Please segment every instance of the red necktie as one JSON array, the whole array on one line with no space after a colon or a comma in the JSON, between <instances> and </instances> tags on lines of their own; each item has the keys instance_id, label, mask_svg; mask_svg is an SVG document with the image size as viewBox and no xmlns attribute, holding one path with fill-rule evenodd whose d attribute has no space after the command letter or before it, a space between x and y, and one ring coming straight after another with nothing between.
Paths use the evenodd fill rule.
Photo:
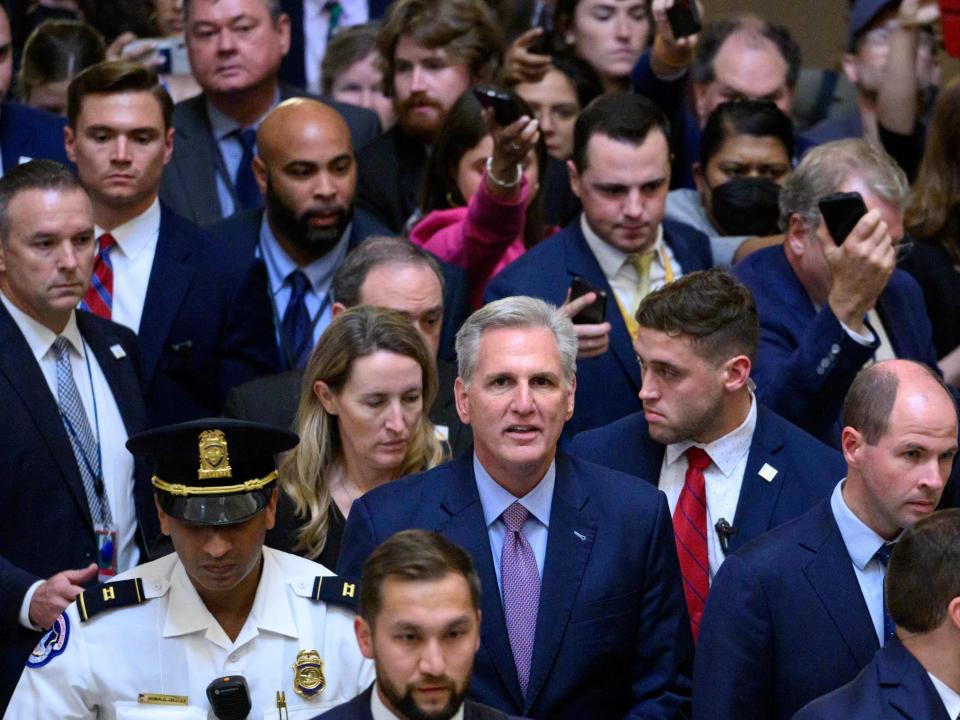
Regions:
<instances>
[{"instance_id":1,"label":"red necktie","mask_svg":"<svg viewBox=\"0 0 960 720\"><path fill-rule=\"evenodd\" d=\"M684 587L684 592L689 612L694 639L696 641L709 587L709 567L707 537L705 481L704 471L711 461L710 457L702 448L692 447L685 452L688 464L684 484L673 515L675 538Z\"/></svg>"},{"instance_id":2,"label":"red necktie","mask_svg":"<svg viewBox=\"0 0 960 720\"><path fill-rule=\"evenodd\" d=\"M94 264L90 285L82 300L81 307L105 319L111 319L112 311L113 277L112 262L110 258L110 253L116 242L114 237L108 233L103 233L98 240L99 249Z\"/></svg>"}]
</instances>

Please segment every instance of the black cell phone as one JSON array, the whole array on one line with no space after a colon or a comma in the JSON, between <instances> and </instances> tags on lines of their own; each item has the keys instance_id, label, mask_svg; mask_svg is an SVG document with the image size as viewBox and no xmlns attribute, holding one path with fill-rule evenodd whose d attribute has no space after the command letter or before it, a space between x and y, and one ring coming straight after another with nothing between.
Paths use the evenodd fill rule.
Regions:
<instances>
[{"instance_id":1,"label":"black cell phone","mask_svg":"<svg viewBox=\"0 0 960 720\"><path fill-rule=\"evenodd\" d=\"M863 215L867 214L867 208L859 192L836 192L823 197L819 201L818 206L828 229L837 246L841 245Z\"/></svg>"},{"instance_id":2,"label":"black cell phone","mask_svg":"<svg viewBox=\"0 0 960 720\"><path fill-rule=\"evenodd\" d=\"M676 0L673 6L668 9L666 13L674 38L684 38L700 32L702 27L697 6L695 0Z\"/></svg>"},{"instance_id":3,"label":"black cell phone","mask_svg":"<svg viewBox=\"0 0 960 720\"><path fill-rule=\"evenodd\" d=\"M553 44L553 23L552 12L546 3L538 3L537 11L531 22L531 28L536 27L541 28L542 32L528 48L529 52L536 54L550 54Z\"/></svg>"},{"instance_id":4,"label":"black cell phone","mask_svg":"<svg viewBox=\"0 0 960 720\"><path fill-rule=\"evenodd\" d=\"M596 288L583 278L576 275L571 282L570 291L570 299L572 300L592 292L596 293L596 300L582 310L571 319L574 324L599 324L605 322L605 317L607 296L605 291Z\"/></svg>"},{"instance_id":5,"label":"black cell phone","mask_svg":"<svg viewBox=\"0 0 960 720\"><path fill-rule=\"evenodd\" d=\"M513 97L502 90L486 85L477 85L473 87L473 94L484 108L493 108L495 120L499 126L504 127L511 124L520 118L523 114L520 107Z\"/></svg>"}]
</instances>

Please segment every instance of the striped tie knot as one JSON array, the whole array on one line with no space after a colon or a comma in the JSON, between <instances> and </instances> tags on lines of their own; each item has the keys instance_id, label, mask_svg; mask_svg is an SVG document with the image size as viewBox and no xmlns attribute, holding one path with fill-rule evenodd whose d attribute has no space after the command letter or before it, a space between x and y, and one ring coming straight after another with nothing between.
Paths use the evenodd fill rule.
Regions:
<instances>
[{"instance_id":1,"label":"striped tie knot","mask_svg":"<svg viewBox=\"0 0 960 720\"><path fill-rule=\"evenodd\" d=\"M694 446L686 450L685 454L689 468L701 471L705 470L709 466L711 459L707 452L703 449L699 447Z\"/></svg>"}]
</instances>

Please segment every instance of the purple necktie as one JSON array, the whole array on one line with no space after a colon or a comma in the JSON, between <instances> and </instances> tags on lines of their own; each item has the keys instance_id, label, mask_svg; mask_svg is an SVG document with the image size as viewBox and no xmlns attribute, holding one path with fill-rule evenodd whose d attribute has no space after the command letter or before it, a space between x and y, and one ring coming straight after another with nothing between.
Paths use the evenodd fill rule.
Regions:
<instances>
[{"instance_id":1,"label":"purple necktie","mask_svg":"<svg viewBox=\"0 0 960 720\"><path fill-rule=\"evenodd\" d=\"M505 620L521 689L526 694L530 674L540 590L540 578L534 553L522 529L530 514L528 510L515 501L502 515L507 531L501 554L501 575Z\"/></svg>"}]
</instances>

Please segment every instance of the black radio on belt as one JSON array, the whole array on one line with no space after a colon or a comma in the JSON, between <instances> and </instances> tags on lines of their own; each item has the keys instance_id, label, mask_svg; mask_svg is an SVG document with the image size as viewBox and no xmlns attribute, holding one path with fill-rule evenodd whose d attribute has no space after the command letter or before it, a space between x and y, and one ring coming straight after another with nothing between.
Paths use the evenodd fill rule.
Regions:
<instances>
[{"instance_id":1,"label":"black radio on belt","mask_svg":"<svg viewBox=\"0 0 960 720\"><path fill-rule=\"evenodd\" d=\"M252 706L246 681L242 676L237 675L218 678L208 685L206 692L213 714L219 720L245 720L248 716Z\"/></svg>"}]
</instances>

